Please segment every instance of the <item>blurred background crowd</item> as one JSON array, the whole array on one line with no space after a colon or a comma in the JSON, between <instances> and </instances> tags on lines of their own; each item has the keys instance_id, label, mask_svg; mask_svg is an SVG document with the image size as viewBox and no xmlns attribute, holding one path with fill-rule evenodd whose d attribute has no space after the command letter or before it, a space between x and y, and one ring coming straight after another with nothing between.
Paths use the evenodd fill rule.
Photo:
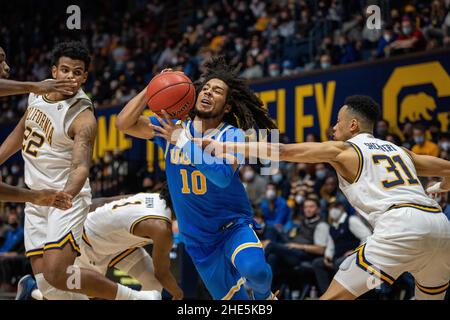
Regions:
<instances>
[{"instance_id":1,"label":"blurred background crowd","mask_svg":"<svg viewBox=\"0 0 450 320\"><path fill-rule=\"evenodd\" d=\"M201 0L177 1L145 0L111 1L82 1L82 39L92 51L93 62L85 89L95 102L97 108L122 105L138 91L142 90L154 74L167 67L182 69L191 79L196 79L201 71L202 61L218 53L227 56L231 63L240 68L243 76L249 79L295 75L314 69L326 69L334 66L441 47L450 46L450 0L346 0L223 0L219 1ZM49 53L54 44L77 35L76 31L69 31L60 15L66 15L67 1L51 1L39 2L23 0L21 19L17 22L16 3L10 2L2 3L2 19L0 27L0 43L9 54L8 59L12 69L11 78L34 81L49 77ZM1 122L16 121L24 111L26 104L26 97L15 97L0 100ZM382 30L369 30L366 24L366 6L374 3L381 8Z\"/></svg>"},{"instance_id":2,"label":"blurred background crowd","mask_svg":"<svg viewBox=\"0 0 450 320\"><path fill-rule=\"evenodd\" d=\"M296 0L282 0L162 1L158 0L110 1L86 1L87 12L83 19L82 40L92 49L93 61L85 91L91 96L97 108L123 105L149 82L154 74L167 67L181 69L194 80L200 75L203 61L216 54L225 54L233 64L240 68L242 75L252 81L262 78L297 75L316 69L328 69L339 65L450 46L450 0L369 1L359 0ZM267 259L274 272L274 290L281 289L282 297L289 299L317 298L326 289L340 262L371 234L371 227L348 203L338 187L338 180L333 170L325 164L280 163L280 167L267 176L260 175L258 166L242 166L240 174L255 211L255 218L262 227L258 234L264 245ZM49 53L54 44L72 35L54 12L65 14L65 1L30 2L20 21L16 21L14 3L1 3L0 45L7 51L12 79L36 81L49 77ZM143 166L132 165L121 152L107 152L105 156L95 161L90 178L94 197L100 197L157 190L162 181ZM23 205L0 203L0 291L13 292L20 276L31 271L24 254L23 233ZM403 128L403 139L391 132L388 121L380 120L376 126L376 136L406 147L419 154L428 154L450 160L450 133L440 131L441 125L435 120L425 127L420 123L408 123ZM406 273L392 286L383 285L369 295L380 299L407 298L413 296L414 280ZM15 123L27 107L26 95L0 99L0 123ZM9 184L24 187L22 161L1 166L1 180ZM365 9L368 4L378 4L382 9L382 30L369 30L365 23ZM437 200L450 218L450 207L447 194ZM320 141L319 137L309 134L305 141ZM431 181L421 180L424 187ZM290 142L287 137L282 137L283 142Z\"/></svg>"}]
</instances>

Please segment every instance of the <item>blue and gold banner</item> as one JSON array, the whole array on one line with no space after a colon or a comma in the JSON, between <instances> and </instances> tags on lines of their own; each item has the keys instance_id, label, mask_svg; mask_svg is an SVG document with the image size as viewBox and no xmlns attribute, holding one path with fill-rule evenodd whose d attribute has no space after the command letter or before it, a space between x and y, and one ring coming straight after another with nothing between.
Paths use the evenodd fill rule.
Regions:
<instances>
[{"instance_id":1,"label":"blue and gold banner","mask_svg":"<svg viewBox=\"0 0 450 320\"><path fill-rule=\"evenodd\" d=\"M437 120L441 122L443 131L448 131L450 110L450 50L443 50L433 53L426 53L397 57L386 60L356 64L348 66L341 66L329 71L316 71L290 78L276 79L268 79L253 83L252 87L269 109L271 116L276 119L281 132L286 134L292 142L302 142L308 133L315 133L322 141L327 139L326 130L335 124L337 113L347 96L355 94L369 95L382 106L383 118L389 121L391 130L401 136L402 125L407 122ZM149 171L164 169L163 153L153 143L128 137L115 128L114 121L123 106L97 110L98 122L98 137L96 142L94 158L100 158L108 151L123 151L129 159L147 165ZM2 141L13 128L1 128L0 135Z\"/></svg>"}]
</instances>

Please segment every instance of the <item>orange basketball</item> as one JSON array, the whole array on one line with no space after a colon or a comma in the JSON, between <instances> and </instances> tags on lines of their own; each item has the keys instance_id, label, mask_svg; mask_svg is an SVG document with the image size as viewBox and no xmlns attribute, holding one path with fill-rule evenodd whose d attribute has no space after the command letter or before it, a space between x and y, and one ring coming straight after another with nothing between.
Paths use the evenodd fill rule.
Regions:
<instances>
[{"instance_id":1,"label":"orange basketball","mask_svg":"<svg viewBox=\"0 0 450 320\"><path fill-rule=\"evenodd\" d=\"M167 71L157 75L152 79L147 88L146 95L148 99L148 107L155 113L161 116L161 110L166 110L172 119L179 119L187 115L194 106L196 94L195 92L195 88L191 80L182 72Z\"/></svg>"}]
</instances>

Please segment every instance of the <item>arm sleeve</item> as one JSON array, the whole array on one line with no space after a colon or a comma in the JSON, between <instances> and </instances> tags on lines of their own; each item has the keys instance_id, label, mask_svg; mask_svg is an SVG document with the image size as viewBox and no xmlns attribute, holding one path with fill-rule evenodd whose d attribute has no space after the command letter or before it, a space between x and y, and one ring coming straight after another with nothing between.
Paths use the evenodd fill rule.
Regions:
<instances>
[{"instance_id":1,"label":"arm sleeve","mask_svg":"<svg viewBox=\"0 0 450 320\"><path fill-rule=\"evenodd\" d=\"M359 239L360 239L361 243L365 242L367 237L371 235L371 231L370 230L359 218L355 216L351 216L349 219L349 226L350 232L351 232Z\"/></svg>"},{"instance_id":2,"label":"arm sleeve","mask_svg":"<svg viewBox=\"0 0 450 320\"><path fill-rule=\"evenodd\" d=\"M182 150L185 155L198 170L204 174L206 178L220 188L226 188L231 182L235 173L233 167L227 159L218 158L204 151L191 140L189 140L183 145ZM246 137L237 130L226 135L224 141L244 142ZM238 159L238 163L242 163L243 156L239 154L232 154Z\"/></svg>"},{"instance_id":3,"label":"arm sleeve","mask_svg":"<svg viewBox=\"0 0 450 320\"><path fill-rule=\"evenodd\" d=\"M328 241L329 233L329 226L328 224L324 222L320 222L316 227L314 234L314 244L319 246L326 247Z\"/></svg>"}]
</instances>

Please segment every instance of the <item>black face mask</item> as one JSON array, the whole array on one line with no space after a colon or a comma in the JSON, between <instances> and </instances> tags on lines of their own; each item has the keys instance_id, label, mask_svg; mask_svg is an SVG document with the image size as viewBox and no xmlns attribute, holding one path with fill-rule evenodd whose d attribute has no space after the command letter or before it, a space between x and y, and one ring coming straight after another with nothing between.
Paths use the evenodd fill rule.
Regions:
<instances>
[{"instance_id":1,"label":"black face mask","mask_svg":"<svg viewBox=\"0 0 450 320\"><path fill-rule=\"evenodd\" d=\"M304 178L306 175L306 171L302 169L300 170L298 170L298 175L302 178Z\"/></svg>"},{"instance_id":2,"label":"black face mask","mask_svg":"<svg viewBox=\"0 0 450 320\"><path fill-rule=\"evenodd\" d=\"M19 225L16 221L15 223L9 224L13 229L17 229L17 228Z\"/></svg>"}]
</instances>

